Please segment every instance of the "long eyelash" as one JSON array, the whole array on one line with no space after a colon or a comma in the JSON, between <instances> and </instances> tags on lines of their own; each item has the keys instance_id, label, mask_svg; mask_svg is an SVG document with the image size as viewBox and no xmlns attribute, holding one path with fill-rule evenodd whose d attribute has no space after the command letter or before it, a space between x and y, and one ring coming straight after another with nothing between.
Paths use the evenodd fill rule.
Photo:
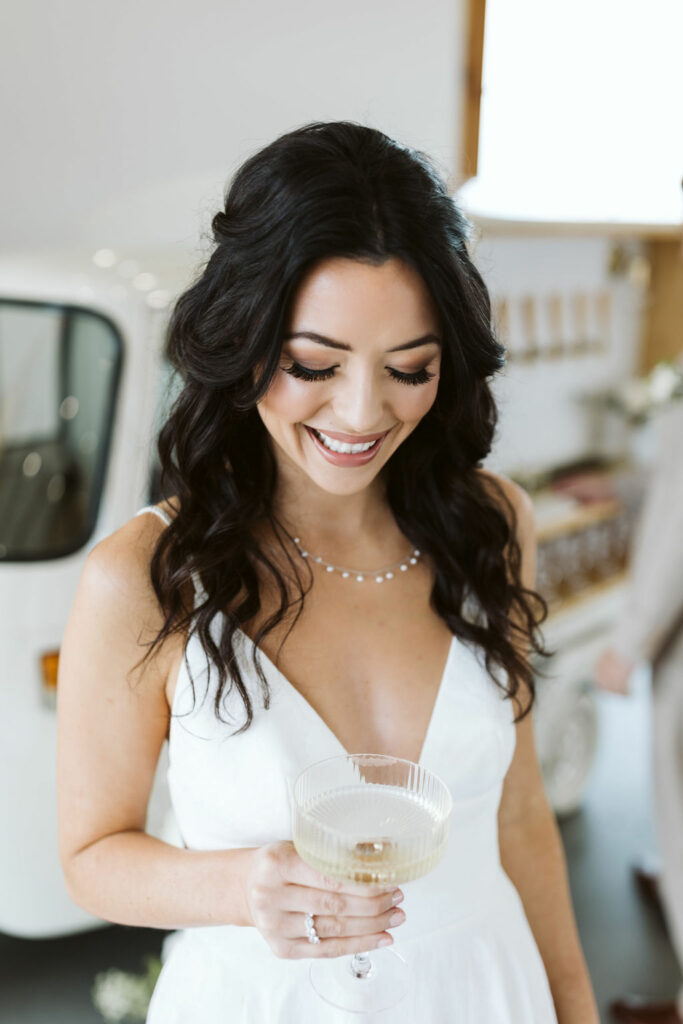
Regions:
<instances>
[{"instance_id":1,"label":"long eyelash","mask_svg":"<svg viewBox=\"0 0 683 1024\"><path fill-rule=\"evenodd\" d=\"M409 385L416 385L425 384L436 375L428 371L424 368L413 374L405 374L390 368L389 372L396 380Z\"/></svg>"},{"instance_id":2,"label":"long eyelash","mask_svg":"<svg viewBox=\"0 0 683 1024\"><path fill-rule=\"evenodd\" d=\"M311 382L326 380L333 376L336 366L316 371L305 368L293 360L291 366L283 367L284 371L299 379ZM416 385L425 384L436 375L424 369L412 374L405 374L388 367L390 375L396 380L407 385Z\"/></svg>"},{"instance_id":3,"label":"long eyelash","mask_svg":"<svg viewBox=\"0 0 683 1024\"><path fill-rule=\"evenodd\" d=\"M333 376L335 367L331 367L324 370L318 371L310 370L293 361L290 367L283 367L284 371L295 377L307 381L315 381L326 380Z\"/></svg>"}]
</instances>

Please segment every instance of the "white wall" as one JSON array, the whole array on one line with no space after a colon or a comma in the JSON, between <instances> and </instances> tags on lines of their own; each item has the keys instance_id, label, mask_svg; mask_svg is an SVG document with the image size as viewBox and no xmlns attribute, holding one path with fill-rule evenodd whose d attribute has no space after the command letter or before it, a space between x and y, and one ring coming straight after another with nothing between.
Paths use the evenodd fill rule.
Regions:
<instances>
[{"instance_id":1,"label":"white wall","mask_svg":"<svg viewBox=\"0 0 683 1024\"><path fill-rule=\"evenodd\" d=\"M473 247L474 259L489 288L494 309L502 299L508 304L508 326L496 325L510 356L507 366L493 381L500 420L487 466L514 475L532 473L594 455L618 458L628 454L629 435L621 417L603 412L588 400L620 381L637 374L639 344L644 296L642 287L625 275L615 276L610 270L612 244L608 238L585 236L509 237L484 234ZM522 300L531 298L536 306L538 357L525 362L518 357L530 341L519 311ZM572 314L572 301L584 296L587 308L585 337L592 343L587 351L576 351L574 344L583 340L581 327ZM552 295L559 301L562 315L558 330L553 329L546 312L546 302ZM594 300L605 295L609 303L604 316L595 316ZM547 348L555 341L560 345L559 355L551 356ZM631 240L628 251L640 253L639 243Z\"/></svg>"},{"instance_id":2,"label":"white wall","mask_svg":"<svg viewBox=\"0 0 683 1024\"><path fill-rule=\"evenodd\" d=\"M457 167L464 0L346 0L342 3L313 0L143 0L59 0L23 0L6 8L0 40L0 128L3 145L0 249L92 245L96 248L174 242L193 245L220 201L225 182L243 159L284 131L311 120L350 119L370 124L434 156L446 176Z\"/></svg>"}]
</instances>

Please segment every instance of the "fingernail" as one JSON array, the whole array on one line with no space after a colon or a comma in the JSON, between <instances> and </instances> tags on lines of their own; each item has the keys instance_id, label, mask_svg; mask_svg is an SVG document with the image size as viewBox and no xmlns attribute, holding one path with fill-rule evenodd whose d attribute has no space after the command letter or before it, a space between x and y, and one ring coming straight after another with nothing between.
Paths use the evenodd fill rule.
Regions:
<instances>
[{"instance_id":1,"label":"fingernail","mask_svg":"<svg viewBox=\"0 0 683 1024\"><path fill-rule=\"evenodd\" d=\"M392 944L394 940L390 937L384 937L378 941L377 946L380 947L384 947Z\"/></svg>"},{"instance_id":2,"label":"fingernail","mask_svg":"<svg viewBox=\"0 0 683 1024\"><path fill-rule=\"evenodd\" d=\"M390 926L394 926L399 924L404 921L406 916L403 911L399 910L394 913L389 920Z\"/></svg>"},{"instance_id":3,"label":"fingernail","mask_svg":"<svg viewBox=\"0 0 683 1024\"><path fill-rule=\"evenodd\" d=\"M397 889L392 899L392 905L396 905L402 902L404 898L404 893Z\"/></svg>"}]
</instances>

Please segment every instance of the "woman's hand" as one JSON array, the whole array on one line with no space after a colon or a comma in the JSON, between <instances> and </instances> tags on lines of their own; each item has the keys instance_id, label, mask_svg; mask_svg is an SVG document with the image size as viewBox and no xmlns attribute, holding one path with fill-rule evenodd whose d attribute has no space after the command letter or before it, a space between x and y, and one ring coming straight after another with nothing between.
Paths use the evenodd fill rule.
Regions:
<instances>
[{"instance_id":1,"label":"woman's hand","mask_svg":"<svg viewBox=\"0 0 683 1024\"><path fill-rule=\"evenodd\" d=\"M334 957L370 950L394 942L385 929L397 926L405 920L405 914L397 905L404 897L399 889L357 884L328 879L309 866L300 858L291 842L281 841L254 850L244 881L245 901L253 924L262 934L275 954L282 958ZM306 933L305 918L306 913L312 913L320 943L309 943Z\"/></svg>"},{"instance_id":2,"label":"woman's hand","mask_svg":"<svg viewBox=\"0 0 683 1024\"><path fill-rule=\"evenodd\" d=\"M610 692L625 695L629 694L629 680L635 666L611 647L603 651L595 665L593 672L595 683L600 689Z\"/></svg>"}]
</instances>

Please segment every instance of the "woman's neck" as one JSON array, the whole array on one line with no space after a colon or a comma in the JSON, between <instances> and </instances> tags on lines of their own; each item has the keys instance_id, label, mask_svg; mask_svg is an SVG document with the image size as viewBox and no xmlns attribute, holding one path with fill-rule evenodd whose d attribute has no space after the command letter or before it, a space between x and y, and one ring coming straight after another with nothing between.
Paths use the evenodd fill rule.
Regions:
<instances>
[{"instance_id":1,"label":"woman's neck","mask_svg":"<svg viewBox=\"0 0 683 1024\"><path fill-rule=\"evenodd\" d=\"M330 544L345 548L356 548L379 542L389 529L396 528L392 513L387 504L365 494L342 497L328 494L323 500L301 502L281 502L276 505L276 516L294 536L298 536L310 547L315 542L320 545Z\"/></svg>"},{"instance_id":2,"label":"woman's neck","mask_svg":"<svg viewBox=\"0 0 683 1024\"><path fill-rule=\"evenodd\" d=\"M348 495L335 495L317 488L307 480L294 487L281 487L276 493L273 505L274 517L295 537L300 538L301 546L331 562L351 555L354 563L367 557L372 564L377 554L381 557L398 549L397 558L403 557L405 544L386 499L383 480L376 479L371 486L360 492Z\"/></svg>"}]
</instances>

